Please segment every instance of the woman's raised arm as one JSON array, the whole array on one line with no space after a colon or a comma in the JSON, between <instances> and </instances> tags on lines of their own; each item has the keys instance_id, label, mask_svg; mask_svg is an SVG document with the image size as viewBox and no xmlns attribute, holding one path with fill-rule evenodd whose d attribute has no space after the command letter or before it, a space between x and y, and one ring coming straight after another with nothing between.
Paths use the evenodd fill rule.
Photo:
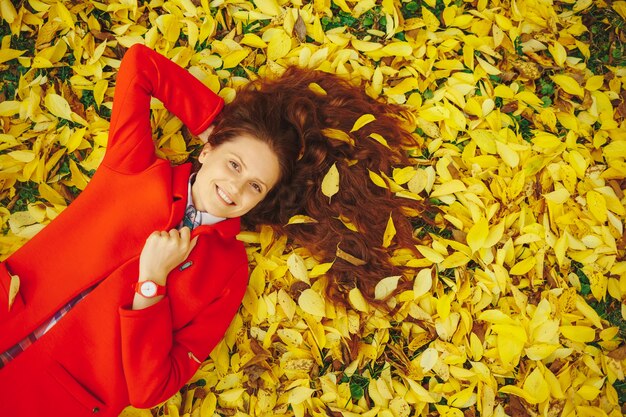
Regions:
<instances>
[{"instance_id":1,"label":"woman's raised arm","mask_svg":"<svg viewBox=\"0 0 626 417\"><path fill-rule=\"evenodd\" d=\"M224 101L186 70L165 57L143 45L137 44L129 48L123 58L118 72L111 120L107 153L103 163L113 169L129 173L141 171L155 161L155 152L150 123L150 99L155 96L196 135L206 130L223 107Z\"/></svg>"}]
</instances>

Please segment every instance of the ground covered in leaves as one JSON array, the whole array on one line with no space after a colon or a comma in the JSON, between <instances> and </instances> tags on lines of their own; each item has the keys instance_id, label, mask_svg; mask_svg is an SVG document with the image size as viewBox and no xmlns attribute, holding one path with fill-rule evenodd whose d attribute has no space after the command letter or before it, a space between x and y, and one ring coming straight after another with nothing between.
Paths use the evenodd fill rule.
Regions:
<instances>
[{"instance_id":1,"label":"ground covered in leaves","mask_svg":"<svg viewBox=\"0 0 626 417\"><path fill-rule=\"evenodd\" d=\"M620 416L626 397L626 324L626 265L624 254L626 147L625 2L525 0L314 0L238 0L104 1L0 0L0 255L5 258L56 216L87 184L105 150L116 69L126 47L143 42L184 66L229 102L238 86L259 74L278 73L290 63L340 74L361 84L371 96L409 106L415 114L415 136L424 145L414 150L415 165L386 173L372 173L372 180L406 198L428 199L442 211L430 223L414 218L420 259L398 252L397 262L419 267L412 289L394 293L399 277L385 277L376 289L379 298L388 300L391 313L385 314L352 290L349 307L331 304L322 295L327 267L268 230L241 233L253 262L250 285L242 307L226 337L180 394L152 412L173 416L251 415L484 416ZM190 149L179 123L154 102L153 125L161 154L178 163L186 158ZM127 409L125 415L150 416L151 411Z\"/></svg>"}]
</instances>

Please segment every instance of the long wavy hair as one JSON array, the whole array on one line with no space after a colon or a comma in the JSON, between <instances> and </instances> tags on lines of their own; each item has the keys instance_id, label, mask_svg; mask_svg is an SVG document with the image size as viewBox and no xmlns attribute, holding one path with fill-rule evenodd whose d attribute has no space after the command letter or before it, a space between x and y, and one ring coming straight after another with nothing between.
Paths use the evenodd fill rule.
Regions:
<instances>
[{"instance_id":1,"label":"long wavy hair","mask_svg":"<svg viewBox=\"0 0 626 417\"><path fill-rule=\"evenodd\" d=\"M407 215L407 209L420 212L424 210L423 202L397 197L388 189L375 185L370 178L369 172L390 174L391 168L411 164L405 149L417 147L417 139L404 128L411 115L401 106L387 104L371 98L359 87L335 75L290 66L278 79L261 78L244 86L218 117L209 142L216 146L237 135L250 135L267 143L276 153L280 162L280 180L263 201L242 218L244 225L251 228L261 224L271 225L305 248L321 262L334 262L328 273L327 294L335 300L346 302L348 291L357 286L366 298L374 302L374 287L382 278L407 273L406 269L391 262L394 249L409 248L416 251L412 227ZM323 178L334 163L339 173L339 191L330 198L323 194L321 185ZM383 235L391 215L397 233L391 246L383 248ZM354 132L350 132L356 120L364 114L372 114L376 119ZM307 215L317 222L288 224L293 215ZM373 132L386 138L388 147L371 138ZM356 226L356 232L347 227L342 219Z\"/></svg>"}]
</instances>

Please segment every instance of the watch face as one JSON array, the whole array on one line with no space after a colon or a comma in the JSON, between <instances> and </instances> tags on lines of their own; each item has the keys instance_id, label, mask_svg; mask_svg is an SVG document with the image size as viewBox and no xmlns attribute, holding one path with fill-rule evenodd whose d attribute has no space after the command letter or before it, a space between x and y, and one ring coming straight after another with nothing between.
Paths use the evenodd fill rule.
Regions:
<instances>
[{"instance_id":1,"label":"watch face","mask_svg":"<svg viewBox=\"0 0 626 417\"><path fill-rule=\"evenodd\" d=\"M141 288L141 294L146 297L152 297L156 295L157 289L156 285L154 282L150 281L146 281L142 283Z\"/></svg>"}]
</instances>

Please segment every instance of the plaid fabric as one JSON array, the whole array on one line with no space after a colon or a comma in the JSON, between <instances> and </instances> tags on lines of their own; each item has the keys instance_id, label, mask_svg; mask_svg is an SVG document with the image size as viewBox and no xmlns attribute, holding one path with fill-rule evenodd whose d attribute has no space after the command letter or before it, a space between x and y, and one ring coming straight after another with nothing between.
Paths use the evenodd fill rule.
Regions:
<instances>
[{"instance_id":1,"label":"plaid fabric","mask_svg":"<svg viewBox=\"0 0 626 417\"><path fill-rule=\"evenodd\" d=\"M191 204L189 204L186 209L182 224L184 226L186 226L192 230L196 227L200 225L200 222L197 218L198 210Z\"/></svg>"},{"instance_id":2,"label":"plaid fabric","mask_svg":"<svg viewBox=\"0 0 626 417\"><path fill-rule=\"evenodd\" d=\"M59 310L52 318L42 324L33 332L26 337L20 342L10 348L5 352L0 354L0 369L3 367L25 350L36 341L42 337L48 331L81 300L85 298L91 291L93 287L84 291Z\"/></svg>"}]
</instances>

